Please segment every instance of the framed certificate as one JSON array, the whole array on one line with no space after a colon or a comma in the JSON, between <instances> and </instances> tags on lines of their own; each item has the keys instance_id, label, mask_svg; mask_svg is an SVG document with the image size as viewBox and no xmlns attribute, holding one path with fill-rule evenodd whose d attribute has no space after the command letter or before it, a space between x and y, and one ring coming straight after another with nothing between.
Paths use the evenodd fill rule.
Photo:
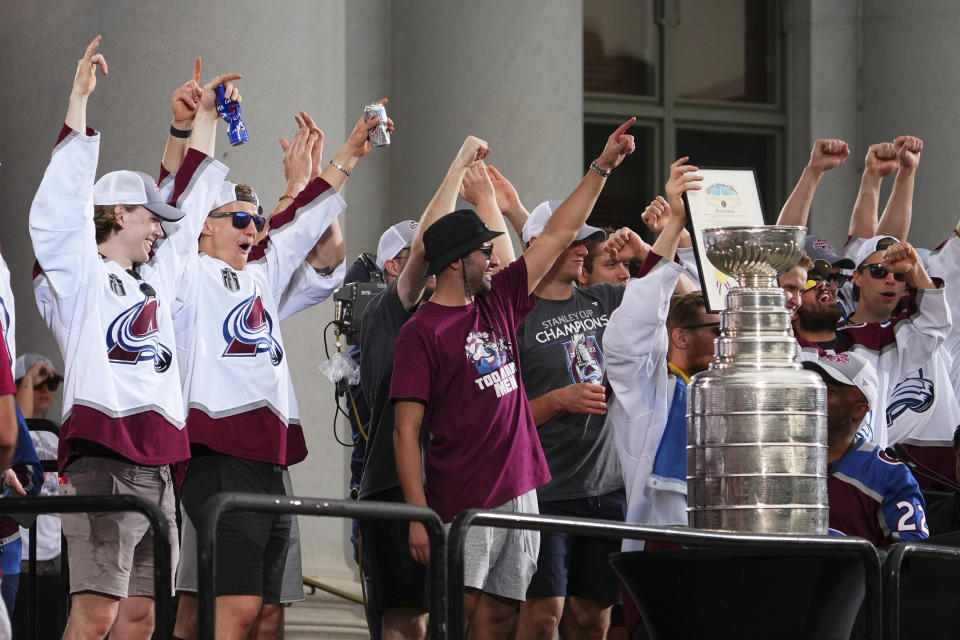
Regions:
<instances>
[{"instance_id":1,"label":"framed certificate","mask_svg":"<svg viewBox=\"0 0 960 640\"><path fill-rule=\"evenodd\" d=\"M760 226L765 225L760 201L755 171L751 168L743 169L701 168L696 172L703 177L700 190L689 190L682 195L688 211L688 223L708 313L718 313L725 308L727 290L737 284L726 275L716 269L706 256L702 234L704 229L718 227L741 226Z\"/></svg>"}]
</instances>

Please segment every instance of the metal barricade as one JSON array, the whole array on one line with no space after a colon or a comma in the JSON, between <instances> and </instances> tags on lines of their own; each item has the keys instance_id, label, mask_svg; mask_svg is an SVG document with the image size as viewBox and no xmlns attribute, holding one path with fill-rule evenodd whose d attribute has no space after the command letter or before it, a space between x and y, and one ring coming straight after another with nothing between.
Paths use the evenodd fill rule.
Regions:
<instances>
[{"instance_id":1,"label":"metal barricade","mask_svg":"<svg viewBox=\"0 0 960 640\"><path fill-rule=\"evenodd\" d=\"M0 510L6 515L21 513L45 514L50 513L84 513L137 511L147 518L154 533L154 573L155 631L156 637L167 638L172 635L171 622L172 585L171 552L169 541L169 528L165 517L158 506L138 496L126 495L90 495L64 497L50 496L23 498L5 498L0 504ZM35 537L31 550L31 565L35 572ZM35 619L31 611L31 621ZM32 606L37 607L34 600Z\"/></svg>"},{"instance_id":2,"label":"metal barricade","mask_svg":"<svg viewBox=\"0 0 960 640\"><path fill-rule=\"evenodd\" d=\"M447 601L449 640L462 640L464 633L463 583L464 579L464 542L470 526L488 526L501 528L559 532L604 538L624 538L665 542L706 547L779 550L810 550L844 552L861 556L864 565L866 584L864 607L867 637L879 639L881 631L881 573L879 556L871 543L865 539L825 536L800 536L780 534L725 533L675 526L640 525L606 520L590 520L556 516L528 515L496 511L470 510L461 513L454 521L447 535L448 566L447 575L449 590Z\"/></svg>"},{"instance_id":3,"label":"metal barricade","mask_svg":"<svg viewBox=\"0 0 960 640\"><path fill-rule=\"evenodd\" d=\"M883 602L885 639L898 640L902 637L933 637L954 625L960 569L960 548L915 541L896 544L890 547L883 565L884 575ZM904 583L906 574L910 576L916 588L920 582L927 593L912 592L911 602L904 602ZM917 564L924 561L929 561L926 572ZM906 628L907 634L901 633ZM917 611L918 604L922 610ZM934 567L939 571L931 571Z\"/></svg>"},{"instance_id":4,"label":"metal barricade","mask_svg":"<svg viewBox=\"0 0 960 640\"><path fill-rule=\"evenodd\" d=\"M429 508L401 503L292 497L242 493L221 493L210 498L203 510L207 515L203 522L197 523L198 535L198 638L215 638L215 559L216 531L221 515L227 511L249 511L265 513L280 513L350 519L384 520L418 522L424 524L428 535L432 561L429 567L431 609L429 623L430 637L439 640L447 637L446 564L446 538L440 517Z\"/></svg>"}]
</instances>

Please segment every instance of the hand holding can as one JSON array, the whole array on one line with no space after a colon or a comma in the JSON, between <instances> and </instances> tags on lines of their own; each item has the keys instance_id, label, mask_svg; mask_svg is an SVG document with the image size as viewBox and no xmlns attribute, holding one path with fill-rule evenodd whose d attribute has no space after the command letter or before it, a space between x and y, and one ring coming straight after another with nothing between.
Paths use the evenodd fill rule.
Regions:
<instances>
[{"instance_id":1,"label":"hand holding can","mask_svg":"<svg viewBox=\"0 0 960 640\"><path fill-rule=\"evenodd\" d=\"M216 86L216 97L217 113L228 123L228 138L231 145L236 146L241 144L249 139L244 123L241 117L242 111L239 103L229 98L225 94L225 88L223 84Z\"/></svg>"},{"instance_id":2,"label":"hand holding can","mask_svg":"<svg viewBox=\"0 0 960 640\"><path fill-rule=\"evenodd\" d=\"M367 121L374 117L378 117L380 120L379 124L374 129L370 130L368 138L372 147L388 146L391 142L391 138L388 128L388 122L387 113L383 104L379 103L373 103L364 107L364 120Z\"/></svg>"}]
</instances>

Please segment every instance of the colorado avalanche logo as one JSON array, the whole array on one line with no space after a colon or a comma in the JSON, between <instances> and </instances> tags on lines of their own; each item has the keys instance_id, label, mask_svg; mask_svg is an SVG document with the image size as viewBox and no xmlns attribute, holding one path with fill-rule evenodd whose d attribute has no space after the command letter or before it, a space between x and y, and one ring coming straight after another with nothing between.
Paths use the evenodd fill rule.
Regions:
<instances>
[{"instance_id":1,"label":"colorado avalanche logo","mask_svg":"<svg viewBox=\"0 0 960 640\"><path fill-rule=\"evenodd\" d=\"M157 299L152 296L146 296L143 300L126 310L111 323L107 330L106 341L109 362L124 364L135 364L140 361L152 360L155 372L162 373L167 371L172 361L172 351L158 340Z\"/></svg>"},{"instance_id":2,"label":"colorado avalanche logo","mask_svg":"<svg viewBox=\"0 0 960 640\"><path fill-rule=\"evenodd\" d=\"M933 381L923 376L923 370L919 369L916 376L906 377L895 387L891 395L891 401L888 405L886 411L887 424L891 426L895 419L907 411L912 411L916 413L926 412L934 404L935 394Z\"/></svg>"},{"instance_id":3,"label":"colorado avalanche logo","mask_svg":"<svg viewBox=\"0 0 960 640\"><path fill-rule=\"evenodd\" d=\"M222 356L227 357L253 357L262 352L268 352L272 365L277 366L283 360L283 351L279 343L272 335L273 320L263 307L259 286L253 295L236 306L228 314L223 324L223 336L227 344Z\"/></svg>"},{"instance_id":4,"label":"colorado avalanche logo","mask_svg":"<svg viewBox=\"0 0 960 640\"><path fill-rule=\"evenodd\" d=\"M0 297L0 322L2 322L1 330L2 328L2 336L4 343L4 348L7 350L8 360L12 362L14 360L11 353L10 353L7 339L10 325L10 316L6 306L6 302Z\"/></svg>"},{"instance_id":5,"label":"colorado avalanche logo","mask_svg":"<svg viewBox=\"0 0 960 640\"><path fill-rule=\"evenodd\" d=\"M497 370L507 362L507 348L503 340L496 338L489 340L490 335L487 331L470 332L465 343L465 352L468 359L482 376Z\"/></svg>"}]
</instances>

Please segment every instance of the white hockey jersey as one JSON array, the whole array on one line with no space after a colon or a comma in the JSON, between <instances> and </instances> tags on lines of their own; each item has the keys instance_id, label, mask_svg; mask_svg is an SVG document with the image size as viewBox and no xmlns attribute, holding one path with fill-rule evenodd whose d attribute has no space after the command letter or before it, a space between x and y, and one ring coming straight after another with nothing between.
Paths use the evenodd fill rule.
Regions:
<instances>
[{"instance_id":1,"label":"white hockey jersey","mask_svg":"<svg viewBox=\"0 0 960 640\"><path fill-rule=\"evenodd\" d=\"M659 489L650 484L655 457L664 433L677 379L668 369L667 356L669 344L666 323L671 295L684 268L678 263L661 260L644 276L627 282L622 304L611 314L604 336L607 377L614 392L608 407L608 419L615 429L627 496L627 523L687 525L685 494L678 491ZM640 541L624 539L623 550L628 551L643 548Z\"/></svg>"},{"instance_id":2,"label":"white hockey jersey","mask_svg":"<svg viewBox=\"0 0 960 640\"><path fill-rule=\"evenodd\" d=\"M184 364L182 374L190 442L230 455L281 465L295 464L305 457L306 449L279 325L281 298L302 266L307 255L327 227L346 206L341 196L319 177L311 182L285 210L271 217L268 236L251 251L245 268L239 272L220 260L201 253L194 257L181 283L174 309L178 351Z\"/></svg>"},{"instance_id":3,"label":"white hockey jersey","mask_svg":"<svg viewBox=\"0 0 960 640\"><path fill-rule=\"evenodd\" d=\"M0 257L0 325L4 344L10 362L12 378L16 379L15 372L16 349L15 344L15 310L14 299L10 282L10 274L9 269L1 254Z\"/></svg>"},{"instance_id":4,"label":"white hockey jersey","mask_svg":"<svg viewBox=\"0 0 960 640\"><path fill-rule=\"evenodd\" d=\"M64 126L30 210L29 226L37 263L33 279L37 305L59 344L65 365L63 420L58 458L61 472L70 451L90 441L140 465L163 465L188 458L189 452L171 310L171 306L188 255L196 254L197 238L205 216L185 216L179 223L163 222L166 236L156 243L150 261L129 271L98 254L92 210L92 196L99 149L100 134L89 128L84 135ZM209 202L226 174L226 166L193 151L187 155L175 189L175 205L186 210L199 209L197 202Z\"/></svg>"}]
</instances>

